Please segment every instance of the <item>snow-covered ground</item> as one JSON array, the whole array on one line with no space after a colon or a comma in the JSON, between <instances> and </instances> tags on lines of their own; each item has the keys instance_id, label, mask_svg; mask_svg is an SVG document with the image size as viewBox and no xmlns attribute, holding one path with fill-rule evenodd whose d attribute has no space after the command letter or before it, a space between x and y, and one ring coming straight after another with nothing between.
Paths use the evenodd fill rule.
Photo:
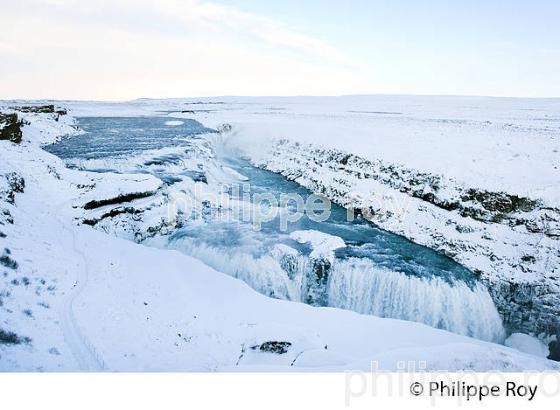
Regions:
<instances>
[{"instance_id":1,"label":"snow-covered ground","mask_svg":"<svg viewBox=\"0 0 560 410\"><path fill-rule=\"evenodd\" d=\"M285 138L343 150L373 160L378 159L436 175L441 174L464 184L494 191L512 192L524 196L541 198L556 207L560 201L560 139L560 99L535 99L472 97L372 96L349 96L342 97L236 97L166 100L138 100L127 103L100 103L62 102L76 116L105 116L149 115L164 110L173 111L173 117L183 116L198 119L213 127L226 123L233 125L236 133L250 141L250 145L261 150L270 138Z\"/></svg>"},{"instance_id":2,"label":"snow-covered ground","mask_svg":"<svg viewBox=\"0 0 560 410\"><path fill-rule=\"evenodd\" d=\"M106 230L118 237L79 224L107 204L123 202L143 213L138 230L157 225L165 192L158 179L149 175L86 172L66 168L63 161L41 149L41 145L65 135L79 132L69 115L20 113L26 123L21 144L0 140L0 224L2 256L0 307L0 327L5 335L13 331L12 343L0 343L0 370L179 370L338 371L350 369L368 370L375 359L383 369L396 369L400 361L426 361L428 369L451 370L531 370L560 369L557 363L542 358L542 349L536 340L517 336L508 343L529 353L432 328L418 323L376 317L333 308L320 308L268 298L257 293L242 282L214 270L195 259L175 251L150 248L130 241L136 235L127 233L127 228ZM252 137L251 147L261 147L266 136L290 137L314 144L321 144L320 133L311 140L301 134L284 135L290 129L298 129L279 104L284 100L238 102L230 99L230 104L185 105L185 101L140 101L124 104L59 102L74 115L141 115L164 111L220 110L215 112L169 113L175 117L194 116L208 126L229 123L221 137L231 141L235 148L247 147L239 141ZM298 116L329 117L323 104L321 114L313 113L313 99L291 102L300 109ZM277 125L283 132L277 135L257 134L258 125L283 116ZM267 149L245 150L257 162L266 166ZM323 238L310 238L297 234L302 241L316 241L318 247L328 242L329 250L338 245ZM553 201L554 190L541 190L548 193L542 200ZM336 148L335 132L325 142Z\"/></svg>"}]
</instances>

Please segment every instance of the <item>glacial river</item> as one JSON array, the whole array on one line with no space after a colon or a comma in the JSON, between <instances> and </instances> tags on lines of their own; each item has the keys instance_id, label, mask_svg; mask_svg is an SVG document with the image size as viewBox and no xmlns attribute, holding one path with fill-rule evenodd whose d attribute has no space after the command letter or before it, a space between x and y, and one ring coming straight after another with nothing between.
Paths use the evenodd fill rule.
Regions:
<instances>
[{"instance_id":1,"label":"glacial river","mask_svg":"<svg viewBox=\"0 0 560 410\"><path fill-rule=\"evenodd\" d=\"M328 219L321 221L310 219L307 214L283 228L280 215L261 224L256 231L254 218L187 220L171 234L145 240L147 245L172 248L200 259L217 270L241 279L258 291L269 296L294 301L353 310L360 313L420 322L435 327L489 341L503 342L505 334L499 315L487 291L471 271L447 257L399 236L382 230L359 216L348 221L346 209L332 204ZM123 172L123 162L128 165L124 171L154 174L167 184L169 190L179 189L186 178L195 178L203 183L208 182L204 172L211 172L204 167L193 176L192 170L186 172L177 164L192 161L189 143L213 131L192 120L175 120L169 117L105 118L79 118L80 127L87 132L46 147L48 151L66 160L68 166L100 172L116 171ZM297 195L306 201L312 193L280 175L254 167L245 159L212 154L213 166L240 176L238 182L225 181L221 190L232 197L249 186L248 195L242 202L251 204L251 197L265 194L279 200L282 195ZM287 203L287 212L295 212L295 204ZM301 237L314 239L307 242Z\"/></svg>"}]
</instances>

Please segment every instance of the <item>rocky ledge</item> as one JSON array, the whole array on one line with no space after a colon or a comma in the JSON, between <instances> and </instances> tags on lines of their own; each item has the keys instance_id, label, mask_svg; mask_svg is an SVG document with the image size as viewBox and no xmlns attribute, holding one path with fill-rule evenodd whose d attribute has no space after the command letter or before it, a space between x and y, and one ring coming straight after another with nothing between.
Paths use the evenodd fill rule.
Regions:
<instances>
[{"instance_id":1,"label":"rocky ledge","mask_svg":"<svg viewBox=\"0 0 560 410\"><path fill-rule=\"evenodd\" d=\"M19 119L17 113L0 113L0 140L5 140L10 141L16 143L20 143L22 139L22 133L21 128L23 125L23 121Z\"/></svg>"}]
</instances>

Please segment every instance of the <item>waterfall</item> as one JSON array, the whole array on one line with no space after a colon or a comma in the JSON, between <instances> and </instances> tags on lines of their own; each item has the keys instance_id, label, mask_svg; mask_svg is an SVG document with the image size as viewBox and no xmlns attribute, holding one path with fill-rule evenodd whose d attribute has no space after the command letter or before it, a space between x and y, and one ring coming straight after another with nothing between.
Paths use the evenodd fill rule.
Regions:
<instances>
[{"instance_id":1,"label":"waterfall","mask_svg":"<svg viewBox=\"0 0 560 410\"><path fill-rule=\"evenodd\" d=\"M206 244L194 238L187 237L173 238L164 247L172 248L199 259L216 270L242 280L261 294L279 299L300 301L302 299L301 292L301 276L290 277L282 265L286 259L265 254L260 256L252 255L239 248L225 248ZM301 272L305 270L301 266L301 256L294 261L294 272ZM159 247L156 240L146 242Z\"/></svg>"},{"instance_id":2,"label":"waterfall","mask_svg":"<svg viewBox=\"0 0 560 410\"><path fill-rule=\"evenodd\" d=\"M465 282L458 281L451 284L437 277L430 278L409 276L399 272L377 267L371 260L359 258L351 258L344 260L337 260L331 269L328 287L328 305L355 311L360 313L419 322L438 328L492 342L503 342L505 334L501 319L487 290L484 286L477 284L471 289Z\"/></svg>"},{"instance_id":3,"label":"waterfall","mask_svg":"<svg viewBox=\"0 0 560 410\"><path fill-rule=\"evenodd\" d=\"M194 238L179 236L165 245L200 259L217 270L240 279L259 292L272 297L340 308L377 316L419 322L437 328L487 341L502 343L506 337L500 316L486 288L480 284L469 285L462 281L448 282L438 277L416 277L377 266L372 260L365 258L334 259L328 271L322 273L328 275L328 280L324 282L324 298L310 300L310 296L321 294L321 290L316 289L317 264L315 260L285 245L277 245L271 252L256 256L241 248L226 248L206 244Z\"/></svg>"}]
</instances>

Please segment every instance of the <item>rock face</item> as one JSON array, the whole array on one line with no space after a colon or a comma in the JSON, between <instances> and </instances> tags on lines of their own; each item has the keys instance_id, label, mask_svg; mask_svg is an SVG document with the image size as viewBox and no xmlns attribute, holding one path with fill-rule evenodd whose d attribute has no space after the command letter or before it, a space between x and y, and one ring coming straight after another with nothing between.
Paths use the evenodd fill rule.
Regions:
<instances>
[{"instance_id":1,"label":"rock face","mask_svg":"<svg viewBox=\"0 0 560 410\"><path fill-rule=\"evenodd\" d=\"M450 256L467 267L486 284L508 330L539 335L560 335L560 210L535 198L529 198L506 192L493 192L464 185L457 181L440 175L432 175L381 161L373 161L334 149L325 149L286 140L276 140L267 153L252 159L254 165L281 174L314 192L324 195L334 202L363 216L385 229Z\"/></svg>"},{"instance_id":2,"label":"rock face","mask_svg":"<svg viewBox=\"0 0 560 410\"><path fill-rule=\"evenodd\" d=\"M18 111L20 115L31 114L53 114L52 118L57 122L61 116L67 114L67 110L62 108L58 108L51 104L52 105L44 105L22 106L8 108L5 112L0 112L0 140L7 140L19 144L22 140L22 128L26 122L18 116Z\"/></svg>"},{"instance_id":3,"label":"rock face","mask_svg":"<svg viewBox=\"0 0 560 410\"><path fill-rule=\"evenodd\" d=\"M558 294L550 294L551 287L544 283L518 282L503 280L498 280L488 284L489 291L495 302L504 321L511 329L521 329L529 333L552 335L557 335L559 330L558 313Z\"/></svg>"},{"instance_id":4,"label":"rock face","mask_svg":"<svg viewBox=\"0 0 560 410\"><path fill-rule=\"evenodd\" d=\"M335 182L343 186L353 185L351 180L372 180L401 193L417 198L447 211L457 211L461 216L484 222L494 222L508 225L512 227L524 226L529 232L539 232L552 237L558 237L560 233L560 209L545 206L541 201L503 192L490 192L486 190L463 186L460 182L442 176L425 173L394 164L386 164L380 160L374 161L333 149L324 149L311 146L302 147L299 143L281 140L276 143L274 150L281 159L274 161L264 161L269 165L280 162L287 155L291 167L296 164L311 166L311 170L325 169L336 174ZM302 171L291 175L295 180L306 173ZM328 193L333 190L334 186L322 188ZM336 189L332 194L337 194Z\"/></svg>"},{"instance_id":5,"label":"rock face","mask_svg":"<svg viewBox=\"0 0 560 410\"><path fill-rule=\"evenodd\" d=\"M23 125L23 121L18 119L17 113L6 114L0 113L0 140L7 140L16 143L20 143L22 139L22 132L21 128Z\"/></svg>"},{"instance_id":6,"label":"rock face","mask_svg":"<svg viewBox=\"0 0 560 410\"><path fill-rule=\"evenodd\" d=\"M556 340L555 340L551 342L550 342L548 346L550 354L549 354L548 358L552 360L559 361L560 361L560 341Z\"/></svg>"}]
</instances>

